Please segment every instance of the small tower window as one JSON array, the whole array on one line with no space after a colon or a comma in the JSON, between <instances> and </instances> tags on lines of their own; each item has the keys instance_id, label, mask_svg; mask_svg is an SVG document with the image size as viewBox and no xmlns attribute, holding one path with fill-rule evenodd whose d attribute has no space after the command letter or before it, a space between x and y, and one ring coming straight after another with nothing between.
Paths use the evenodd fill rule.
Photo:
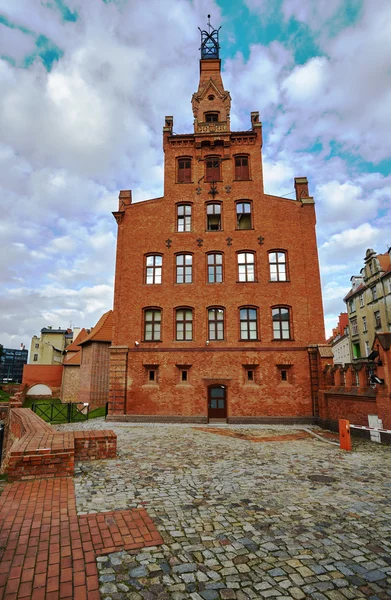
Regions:
<instances>
[{"instance_id":1,"label":"small tower window","mask_svg":"<svg viewBox=\"0 0 391 600\"><path fill-rule=\"evenodd\" d=\"M210 122L208 123L214 122L218 122L219 120L219 116L217 112L207 112L209 113L205 113L205 122Z\"/></svg>"}]
</instances>

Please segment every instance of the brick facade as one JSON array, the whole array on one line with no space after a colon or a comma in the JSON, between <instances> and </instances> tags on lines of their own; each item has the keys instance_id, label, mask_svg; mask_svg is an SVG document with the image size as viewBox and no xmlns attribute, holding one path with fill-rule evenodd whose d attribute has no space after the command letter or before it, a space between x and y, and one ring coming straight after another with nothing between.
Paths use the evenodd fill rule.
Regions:
<instances>
[{"instance_id":1,"label":"brick facade","mask_svg":"<svg viewBox=\"0 0 391 600\"><path fill-rule=\"evenodd\" d=\"M118 232L112 342L110 366L110 418L127 415L128 419L165 418L206 421L212 416L251 421L264 418L313 418L314 402L310 370L309 345L324 342L324 326L315 230L315 210L305 177L295 179L296 200L267 195L263 190L262 127L257 113L251 113L251 131L230 132L230 96L223 86L218 58L200 60L200 84L192 102L195 121L195 134L173 134L173 117L166 117L163 136L165 184L163 197L133 204L130 191L120 191L119 209L114 215L118 224ZM289 316L289 335L273 329L272 309ZM226 412L210 411L213 386L224 390ZM180 283L182 254L190 255L192 263L192 282ZM147 323L153 311L161 320L161 332L151 341ZM222 281L214 282L210 267L211 254L218 255L222 270ZM185 310L192 323L188 340L181 339L179 321ZM223 314L224 318L224 339L212 339L220 335L209 321ZM161 269L147 271L147 258L152 256ZM278 252L286 268L286 278L275 264ZM248 321L250 315L256 318L256 334L250 332ZM209 218L207 213L218 210L221 216ZM187 205L187 219L179 205ZM220 208L208 208L212 203Z\"/></svg>"}]
</instances>

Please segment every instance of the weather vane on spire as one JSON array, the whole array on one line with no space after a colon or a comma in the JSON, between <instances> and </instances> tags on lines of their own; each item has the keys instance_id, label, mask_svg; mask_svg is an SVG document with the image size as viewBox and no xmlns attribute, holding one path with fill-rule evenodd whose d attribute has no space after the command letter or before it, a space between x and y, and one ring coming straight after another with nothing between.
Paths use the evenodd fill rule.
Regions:
<instances>
[{"instance_id":1,"label":"weather vane on spire","mask_svg":"<svg viewBox=\"0 0 391 600\"><path fill-rule=\"evenodd\" d=\"M210 14L208 14L208 22L207 24L209 31L199 29L201 34L201 59L214 59L219 58L219 31L221 28L220 26L218 30L214 29L210 22Z\"/></svg>"}]
</instances>

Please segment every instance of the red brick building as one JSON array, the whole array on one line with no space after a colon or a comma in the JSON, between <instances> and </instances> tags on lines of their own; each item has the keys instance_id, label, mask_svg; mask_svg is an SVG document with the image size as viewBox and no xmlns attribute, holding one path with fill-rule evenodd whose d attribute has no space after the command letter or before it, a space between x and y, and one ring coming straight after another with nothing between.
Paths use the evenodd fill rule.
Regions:
<instances>
[{"instance_id":1,"label":"red brick building","mask_svg":"<svg viewBox=\"0 0 391 600\"><path fill-rule=\"evenodd\" d=\"M112 419L205 421L220 417L231 422L255 422L272 418L312 418L316 412L316 380L316 345L324 342L324 324L315 230L315 210L305 177L295 178L296 200L269 195L263 191L262 126L257 112L251 112L251 130L234 132L230 128L230 95L223 86L217 33L202 32L199 87L193 96L194 134L174 134L174 117L166 117L163 129L164 169L165 177L163 197L133 204L130 190L120 192L118 211L114 213L118 226L118 232L112 346L110 352L110 415Z\"/></svg>"}]
</instances>

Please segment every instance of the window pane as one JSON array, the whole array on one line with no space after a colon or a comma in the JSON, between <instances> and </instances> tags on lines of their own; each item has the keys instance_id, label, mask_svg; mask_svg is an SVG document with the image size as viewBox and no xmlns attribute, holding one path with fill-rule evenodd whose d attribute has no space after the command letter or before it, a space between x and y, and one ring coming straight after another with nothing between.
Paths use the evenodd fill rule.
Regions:
<instances>
[{"instance_id":1,"label":"window pane","mask_svg":"<svg viewBox=\"0 0 391 600\"><path fill-rule=\"evenodd\" d=\"M152 266L154 263L154 258L156 257L152 256L148 256L146 260L146 261L147 266ZM159 258L161 258L160 256Z\"/></svg>"},{"instance_id":2,"label":"window pane","mask_svg":"<svg viewBox=\"0 0 391 600\"><path fill-rule=\"evenodd\" d=\"M269 263L276 262L276 253L269 253Z\"/></svg>"},{"instance_id":3,"label":"window pane","mask_svg":"<svg viewBox=\"0 0 391 600\"><path fill-rule=\"evenodd\" d=\"M185 261L186 265L191 265L192 263L192 255L185 255Z\"/></svg>"},{"instance_id":4,"label":"window pane","mask_svg":"<svg viewBox=\"0 0 391 600\"><path fill-rule=\"evenodd\" d=\"M222 256L223 255L218 254L214 255L215 257L215 262L218 264L222 264Z\"/></svg>"},{"instance_id":5,"label":"window pane","mask_svg":"<svg viewBox=\"0 0 391 600\"><path fill-rule=\"evenodd\" d=\"M184 263L184 255L177 255L176 260L176 264L179 265L183 265Z\"/></svg>"},{"instance_id":6,"label":"window pane","mask_svg":"<svg viewBox=\"0 0 391 600\"><path fill-rule=\"evenodd\" d=\"M221 281L222 283L222 268L221 266L216 268L216 282L220 283Z\"/></svg>"}]
</instances>

